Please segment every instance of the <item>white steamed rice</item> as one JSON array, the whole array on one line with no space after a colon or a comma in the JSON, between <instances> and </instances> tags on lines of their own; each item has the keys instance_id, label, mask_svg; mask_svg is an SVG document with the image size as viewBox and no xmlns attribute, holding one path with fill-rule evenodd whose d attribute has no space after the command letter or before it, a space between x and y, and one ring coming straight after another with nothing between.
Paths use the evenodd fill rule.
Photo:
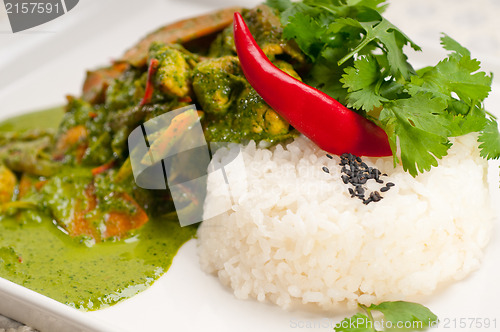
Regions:
<instances>
[{"instance_id":1,"label":"white steamed rice","mask_svg":"<svg viewBox=\"0 0 500 332\"><path fill-rule=\"evenodd\" d=\"M394 168L392 158L362 158L370 166L375 166L388 176L381 179L397 184L383 195L383 200L364 205L361 200L349 197L348 186L342 183L338 156L328 159L325 153L303 136L284 147L279 145L272 149L259 149L253 142L243 147L234 144L228 149L219 149L211 163L216 166L241 150L246 167L226 167L234 203L227 212L204 221L198 230L200 263L203 269L218 276L222 283L231 287L238 299L254 298L275 303L284 308L299 302L316 304L326 310L332 310L340 304L352 305L359 303L367 305L387 300L402 300L432 293L440 284L461 279L478 268L492 227L493 212L491 208L487 182L487 163L479 156L475 134L456 139L448 155L439 162L439 167L413 178L400 167ZM207 213L224 203L223 184L213 172L208 179L208 194L205 204ZM379 189L381 185L372 180L366 185L373 190ZM324 165L330 170L329 175L321 169Z\"/></svg>"}]
</instances>

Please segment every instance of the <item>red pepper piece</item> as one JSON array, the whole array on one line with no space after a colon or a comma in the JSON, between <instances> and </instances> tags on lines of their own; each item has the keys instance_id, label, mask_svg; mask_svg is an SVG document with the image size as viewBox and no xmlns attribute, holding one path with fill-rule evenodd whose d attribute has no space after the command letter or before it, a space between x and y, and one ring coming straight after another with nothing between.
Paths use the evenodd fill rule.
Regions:
<instances>
[{"instance_id":1,"label":"red pepper piece","mask_svg":"<svg viewBox=\"0 0 500 332\"><path fill-rule=\"evenodd\" d=\"M360 156L390 156L392 153L386 132L372 122L344 106L334 99L322 92L297 80L273 65L260 48L251 34L240 13L236 12L234 16L234 38L237 52L243 72L249 83L264 100L270 106L295 128L314 142L322 149L333 154L351 153Z\"/></svg>"},{"instance_id":2,"label":"red pepper piece","mask_svg":"<svg viewBox=\"0 0 500 332\"><path fill-rule=\"evenodd\" d=\"M92 175L95 176L104 172L110 169L114 166L115 161L114 160L97 167L96 167L91 170Z\"/></svg>"},{"instance_id":3,"label":"red pepper piece","mask_svg":"<svg viewBox=\"0 0 500 332\"><path fill-rule=\"evenodd\" d=\"M153 93L154 89L153 80L154 76L157 71L159 65L159 61L158 60L153 58L150 61L148 72L147 80L145 89L145 93L139 105L139 106L143 106L149 103L151 100Z\"/></svg>"}]
</instances>

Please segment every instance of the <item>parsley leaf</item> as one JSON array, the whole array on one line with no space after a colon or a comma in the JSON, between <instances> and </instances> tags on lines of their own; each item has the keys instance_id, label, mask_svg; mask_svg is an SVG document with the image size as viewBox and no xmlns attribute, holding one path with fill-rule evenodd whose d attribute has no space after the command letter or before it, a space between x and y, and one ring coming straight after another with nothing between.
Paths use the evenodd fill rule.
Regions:
<instances>
[{"instance_id":1,"label":"parsley leaf","mask_svg":"<svg viewBox=\"0 0 500 332\"><path fill-rule=\"evenodd\" d=\"M466 56L470 57L471 55L469 50L468 50L457 42L457 41L453 39L449 36L443 33L443 37L441 39L441 45L442 45L444 49L455 52L462 56Z\"/></svg>"},{"instance_id":2,"label":"parsley leaf","mask_svg":"<svg viewBox=\"0 0 500 332\"><path fill-rule=\"evenodd\" d=\"M487 123L487 120L485 116L485 112L481 107L475 106L470 109L468 107L466 113L462 114L453 115L453 122L450 126L451 134L452 137L461 136L473 132L481 132L485 127ZM462 106L452 106L447 109L453 109L455 113L458 107ZM453 100L454 104L458 104L463 105L459 101Z\"/></svg>"},{"instance_id":3,"label":"parsley leaf","mask_svg":"<svg viewBox=\"0 0 500 332\"><path fill-rule=\"evenodd\" d=\"M377 332L373 327L373 323L366 314L358 313L350 317L346 318L339 323L335 326L335 331L338 332Z\"/></svg>"},{"instance_id":4,"label":"parsley leaf","mask_svg":"<svg viewBox=\"0 0 500 332\"><path fill-rule=\"evenodd\" d=\"M291 7L294 4L289 0L266 0L265 4L269 6L270 7L274 8L281 12L282 12Z\"/></svg>"},{"instance_id":5,"label":"parsley leaf","mask_svg":"<svg viewBox=\"0 0 500 332\"><path fill-rule=\"evenodd\" d=\"M318 18L314 19L310 16L302 12L298 12L293 17L293 23L288 25L284 31L283 36L288 39L295 39L301 50L311 59L315 61L322 50L326 41L323 41L328 38L327 32L323 27L322 22L323 20Z\"/></svg>"},{"instance_id":6,"label":"parsley leaf","mask_svg":"<svg viewBox=\"0 0 500 332\"><path fill-rule=\"evenodd\" d=\"M420 47L414 43L403 33L387 20L381 17L379 22L362 22L351 20L343 20L344 23L349 25L361 27L365 30L366 34L363 40L350 52L342 58L338 63L341 64L351 57L358 53L371 42L378 42L382 44L381 49L387 54L387 58L390 65L390 69L393 75L397 77L401 76L408 80L410 73L415 72L411 65L407 62L407 58L402 49L405 44L410 44L413 49L420 51Z\"/></svg>"},{"instance_id":7,"label":"parsley leaf","mask_svg":"<svg viewBox=\"0 0 500 332\"><path fill-rule=\"evenodd\" d=\"M454 93L463 101L472 106L473 101L484 100L488 95L491 89L491 77L487 76L484 72L477 72L480 68L480 62L467 56L452 55L441 61L434 67L427 70L420 76L413 76L408 86L409 93L413 95L419 92L429 92L442 99L448 102L453 98L451 93Z\"/></svg>"},{"instance_id":8,"label":"parsley leaf","mask_svg":"<svg viewBox=\"0 0 500 332\"><path fill-rule=\"evenodd\" d=\"M305 83L315 87L343 104L347 103L346 99L347 95L346 89L342 85L339 79L344 72L344 68L330 65L334 59L338 59L338 52L332 48L326 48L320 55L310 71L309 76L305 78Z\"/></svg>"},{"instance_id":9,"label":"parsley leaf","mask_svg":"<svg viewBox=\"0 0 500 332\"><path fill-rule=\"evenodd\" d=\"M416 303L401 301L393 301L391 302L383 302L377 305L373 304L368 307L361 305L358 306L364 310L366 314L362 313L357 313L350 317L344 319L335 326L335 332L375 332L391 330L404 331L420 331L426 329L438 320L437 316L424 306ZM380 320L375 320L372 315L372 311L376 311L380 312L384 315L384 319Z\"/></svg>"},{"instance_id":10,"label":"parsley leaf","mask_svg":"<svg viewBox=\"0 0 500 332\"><path fill-rule=\"evenodd\" d=\"M434 314L426 307L416 303L400 301L396 301L392 302L384 302L377 305L372 305L367 309L383 312L385 319L391 322L393 326L397 326L398 323L413 322L418 322L418 324L408 324L410 325L422 327L429 327L432 323L437 321L437 316Z\"/></svg>"},{"instance_id":11,"label":"parsley leaf","mask_svg":"<svg viewBox=\"0 0 500 332\"><path fill-rule=\"evenodd\" d=\"M414 176L437 166L438 160L447 154L451 144L449 138L479 131L480 153L484 158L493 159L500 158L500 136L495 119L490 119L482 103L491 91L492 76L480 70L480 62L472 57L469 51L448 35L442 34L441 45L450 52L447 57L436 64L415 71L409 63L403 48L408 45L419 52L420 47L382 15L387 3L382 0L267 0L268 4L280 11L284 37L295 41L310 62L309 70L303 81L322 91L361 114L372 119L387 132L396 165L400 158L404 169Z\"/></svg>"},{"instance_id":12,"label":"parsley leaf","mask_svg":"<svg viewBox=\"0 0 500 332\"><path fill-rule=\"evenodd\" d=\"M348 92L347 97L347 106L357 109L362 109L368 112L375 108L379 108L382 104L382 102L390 101L379 94L380 87L383 82L383 78L380 74L381 70L375 58L370 56L366 56L354 61L354 67L349 67L345 69L345 73L340 80L341 83L344 83L343 87L347 88Z\"/></svg>"},{"instance_id":13,"label":"parsley leaf","mask_svg":"<svg viewBox=\"0 0 500 332\"><path fill-rule=\"evenodd\" d=\"M481 149L480 154L483 158L492 159L500 159L500 135L498 129L498 125L496 121L490 118L487 122L481 134L477 140L481 143L479 147Z\"/></svg>"},{"instance_id":14,"label":"parsley leaf","mask_svg":"<svg viewBox=\"0 0 500 332\"><path fill-rule=\"evenodd\" d=\"M421 93L412 98L395 100L389 103L385 104L380 114L379 120L385 125L387 134L395 146L398 140L401 153L401 158L404 170L415 176L420 172L428 171L433 166L437 166L437 160L448 154L447 151L451 145L447 137L450 133L449 129L452 118L444 116L445 112L445 104L434 99L428 94ZM398 157L394 155L396 163Z\"/></svg>"}]
</instances>

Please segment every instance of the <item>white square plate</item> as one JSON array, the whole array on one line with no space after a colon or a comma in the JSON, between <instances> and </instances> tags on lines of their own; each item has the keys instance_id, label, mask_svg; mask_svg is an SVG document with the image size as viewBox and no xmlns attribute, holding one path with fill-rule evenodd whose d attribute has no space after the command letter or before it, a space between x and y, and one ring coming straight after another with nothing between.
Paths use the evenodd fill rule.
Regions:
<instances>
[{"instance_id":1,"label":"white square plate","mask_svg":"<svg viewBox=\"0 0 500 332\"><path fill-rule=\"evenodd\" d=\"M104 65L119 55L145 34L166 23L203 13L213 9L237 4L250 6L259 2L254 0L238 1L210 1L152 0L148 1L118 0L82 0L74 9L58 19L28 31L12 34L4 13L0 13L0 120L25 112L63 104L66 93L78 95L86 69ZM274 306L251 300L243 301L237 300L228 289L221 286L216 278L203 273L199 267L195 240L191 240L182 247L168 272L149 289L130 299L109 308L92 312L80 312L34 292L0 278L0 313L26 323L42 331L215 331L293 331L301 327L332 331L334 324L344 317L297 311L284 311ZM500 227L496 226L481 269L466 279L441 290L424 303L440 317L441 321L465 318L478 318L496 320L496 329L485 329L490 332L500 330L500 314L496 308L500 270L497 260L500 255ZM438 50L439 28L432 26L428 16L441 17L441 13L429 13L432 1L419 1L420 11L408 12L415 6L409 1L398 0L387 13L388 18L407 33L407 28L422 33L416 37L408 33L413 40L422 46L430 45L428 54L411 56L419 63L434 64L444 53ZM500 202L498 171L498 162L490 162L490 180L493 202ZM500 115L500 85L495 81L493 91L486 104L488 111ZM475 49L485 52L486 68L499 73L495 50L483 49L480 43ZM492 10L482 9L485 15L498 17L499 7L492 1L482 0ZM487 28L480 26L474 33L483 38ZM463 42L460 36L447 31L453 37ZM459 331L474 331L475 329L464 328ZM412 22L423 22L416 28ZM450 331L442 326L437 330ZM483 19L476 17L476 25ZM483 58L472 50L475 57ZM497 217L500 211L497 203Z\"/></svg>"}]
</instances>

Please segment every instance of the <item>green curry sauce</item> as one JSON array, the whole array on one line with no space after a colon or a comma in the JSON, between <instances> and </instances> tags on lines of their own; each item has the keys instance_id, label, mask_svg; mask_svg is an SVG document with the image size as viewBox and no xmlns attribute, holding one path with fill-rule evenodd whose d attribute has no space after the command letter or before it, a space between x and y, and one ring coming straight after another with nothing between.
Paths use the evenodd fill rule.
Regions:
<instances>
[{"instance_id":1,"label":"green curry sauce","mask_svg":"<svg viewBox=\"0 0 500 332\"><path fill-rule=\"evenodd\" d=\"M80 238L71 238L49 218L29 210L30 215L23 214L17 218L5 218L0 220L0 277L4 278L63 303L82 310L94 310L105 307L132 296L145 289L168 270L177 251L188 240L194 237L196 227L181 227L176 219L168 220L151 219L129 239L115 242L101 242L88 247ZM35 113L6 121L0 125L0 130L16 130L27 129L32 125L41 128L41 121L47 122L42 126L49 127L58 123L62 115L60 108L41 113Z\"/></svg>"}]
</instances>

